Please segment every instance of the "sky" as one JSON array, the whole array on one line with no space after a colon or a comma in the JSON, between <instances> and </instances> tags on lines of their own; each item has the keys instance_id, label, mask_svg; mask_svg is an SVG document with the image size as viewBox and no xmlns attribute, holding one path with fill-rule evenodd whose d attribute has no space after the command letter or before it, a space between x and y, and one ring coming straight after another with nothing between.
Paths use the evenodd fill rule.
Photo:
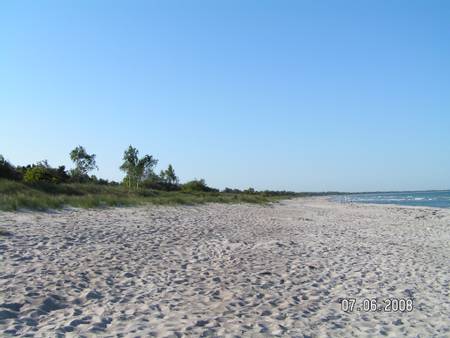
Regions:
<instances>
[{"instance_id":1,"label":"sky","mask_svg":"<svg viewBox=\"0 0 450 338\"><path fill-rule=\"evenodd\" d=\"M195 1L91 1L7 1L0 2L0 154L18 166L47 159L51 165L72 167L68 153L79 144L97 155L99 170L95 175L120 181L124 175L119 169L124 149L130 144L138 148L141 155L151 154L159 160L158 171L171 163L182 181L203 177L210 186L303 191L361 191L450 189L450 1Z\"/></svg>"}]
</instances>

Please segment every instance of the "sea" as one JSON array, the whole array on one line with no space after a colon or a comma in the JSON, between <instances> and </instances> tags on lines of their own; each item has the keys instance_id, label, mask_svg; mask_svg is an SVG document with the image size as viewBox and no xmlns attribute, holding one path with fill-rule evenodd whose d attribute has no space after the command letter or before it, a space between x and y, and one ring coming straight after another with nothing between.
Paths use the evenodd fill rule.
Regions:
<instances>
[{"instance_id":1,"label":"sea","mask_svg":"<svg viewBox=\"0 0 450 338\"><path fill-rule=\"evenodd\" d=\"M362 193L336 196L334 200L344 203L364 203L387 204L391 204L411 206L421 206L441 208L450 208L450 190L442 190L436 191L433 191L384 192Z\"/></svg>"}]
</instances>

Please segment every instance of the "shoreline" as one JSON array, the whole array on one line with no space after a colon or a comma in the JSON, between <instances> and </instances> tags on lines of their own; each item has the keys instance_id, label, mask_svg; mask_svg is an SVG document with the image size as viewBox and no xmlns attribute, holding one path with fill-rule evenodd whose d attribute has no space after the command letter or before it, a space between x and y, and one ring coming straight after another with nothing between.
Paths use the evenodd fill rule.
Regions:
<instances>
[{"instance_id":1,"label":"shoreline","mask_svg":"<svg viewBox=\"0 0 450 338\"><path fill-rule=\"evenodd\" d=\"M311 197L314 198L328 198L328 202L332 203L341 204L347 204L356 206L360 205L369 206L379 206L384 207L382 206L391 207L409 208L418 209L422 209L441 210L446 210L450 211L450 207L439 207L421 206L407 205L401 204L385 203L363 202L353 202L355 201L348 202L344 202L334 201L329 197Z\"/></svg>"},{"instance_id":2,"label":"shoreline","mask_svg":"<svg viewBox=\"0 0 450 338\"><path fill-rule=\"evenodd\" d=\"M236 204L209 204L189 206L149 206L97 209L66 209L53 212L0 212L0 224L13 235L0 238L2 261L0 269L0 331L7 336L35 335L45 336L58 334L69 337L87 335L200 336L309 336L313 337L414 336L440 337L450 334L447 261L450 256L450 209L379 204L334 202L323 196L284 200L266 205ZM389 312L343 311L340 302L343 298L366 299L376 298L380 304L387 299L412 299L415 308L409 312Z\"/></svg>"}]
</instances>

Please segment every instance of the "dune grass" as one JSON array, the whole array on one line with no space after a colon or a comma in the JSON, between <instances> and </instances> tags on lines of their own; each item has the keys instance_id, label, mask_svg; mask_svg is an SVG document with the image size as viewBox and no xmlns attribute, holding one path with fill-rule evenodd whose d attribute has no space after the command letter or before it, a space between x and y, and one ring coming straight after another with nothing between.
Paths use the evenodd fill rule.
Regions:
<instances>
[{"instance_id":1,"label":"dune grass","mask_svg":"<svg viewBox=\"0 0 450 338\"><path fill-rule=\"evenodd\" d=\"M287 196L270 196L264 193L248 194L242 193L238 194L218 192L188 192L174 191L170 192L145 189L134 191L128 191L124 186L114 186L91 184L53 184L49 183L34 185L8 180L0 180L0 210L7 211L14 211L22 209L40 210L57 209L69 206L73 207L88 208L115 206L130 206L146 204L171 205L183 204L190 205L215 202L222 203L266 203L289 197Z\"/></svg>"}]
</instances>

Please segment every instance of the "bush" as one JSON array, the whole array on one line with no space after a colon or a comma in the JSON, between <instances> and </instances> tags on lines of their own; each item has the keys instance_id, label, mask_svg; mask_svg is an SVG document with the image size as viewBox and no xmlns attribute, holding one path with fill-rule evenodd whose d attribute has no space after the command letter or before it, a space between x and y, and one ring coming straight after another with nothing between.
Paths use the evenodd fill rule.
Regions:
<instances>
[{"instance_id":1,"label":"bush","mask_svg":"<svg viewBox=\"0 0 450 338\"><path fill-rule=\"evenodd\" d=\"M46 171L44 167L39 166L35 166L27 170L25 173L23 180L28 183L32 183L44 181L51 182L51 177L48 176Z\"/></svg>"},{"instance_id":2,"label":"bush","mask_svg":"<svg viewBox=\"0 0 450 338\"><path fill-rule=\"evenodd\" d=\"M83 182L88 182L97 184L102 185L109 185L109 181L106 179L98 178L94 175L90 176L88 176L86 180L82 181ZM76 183L80 183L82 182L78 182ZM73 178L72 176L71 181Z\"/></svg>"},{"instance_id":3,"label":"bush","mask_svg":"<svg viewBox=\"0 0 450 338\"><path fill-rule=\"evenodd\" d=\"M167 191L176 191L180 190L180 186L176 184L172 184L167 182L165 182L158 180L145 180L142 185L146 188L149 189Z\"/></svg>"},{"instance_id":4,"label":"bush","mask_svg":"<svg viewBox=\"0 0 450 338\"><path fill-rule=\"evenodd\" d=\"M50 167L46 161L43 161L26 169L23 179L26 183L47 182L58 183L67 182L70 178L65 170L65 166L62 166L55 168Z\"/></svg>"},{"instance_id":5,"label":"bush","mask_svg":"<svg viewBox=\"0 0 450 338\"><path fill-rule=\"evenodd\" d=\"M232 189L227 187L222 191L225 193L231 193L238 194L242 193L242 191L238 189Z\"/></svg>"},{"instance_id":6,"label":"bush","mask_svg":"<svg viewBox=\"0 0 450 338\"><path fill-rule=\"evenodd\" d=\"M4 158L1 154L0 157L0 178L2 178L14 180L20 180L21 178L21 174L15 169L13 165L12 165L6 160Z\"/></svg>"},{"instance_id":7,"label":"bush","mask_svg":"<svg viewBox=\"0 0 450 338\"><path fill-rule=\"evenodd\" d=\"M162 171L162 175L158 175L154 173L152 173L148 174L146 179L142 182L142 187L148 189L164 191L179 191L180 189L180 185L175 183L169 182L164 176Z\"/></svg>"},{"instance_id":8,"label":"bush","mask_svg":"<svg viewBox=\"0 0 450 338\"><path fill-rule=\"evenodd\" d=\"M76 171L72 169L73 170L70 170L69 178L70 182L75 183L86 183L91 181L91 177L88 176L90 175L85 174L81 174ZM95 177L94 182L96 179Z\"/></svg>"},{"instance_id":9,"label":"bush","mask_svg":"<svg viewBox=\"0 0 450 338\"><path fill-rule=\"evenodd\" d=\"M218 192L218 190L207 186L204 179L199 179L201 180L194 180L186 183L181 186L181 190L185 192L192 192L196 191L203 192Z\"/></svg>"}]
</instances>

